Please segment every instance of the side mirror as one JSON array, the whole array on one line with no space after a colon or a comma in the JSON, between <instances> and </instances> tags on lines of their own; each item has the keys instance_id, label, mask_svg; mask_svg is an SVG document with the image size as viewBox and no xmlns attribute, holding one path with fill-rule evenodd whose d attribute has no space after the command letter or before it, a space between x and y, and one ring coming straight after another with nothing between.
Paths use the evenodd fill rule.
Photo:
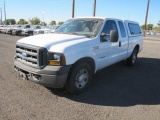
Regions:
<instances>
[{"instance_id":1,"label":"side mirror","mask_svg":"<svg viewBox=\"0 0 160 120\"><path fill-rule=\"evenodd\" d=\"M100 38L101 42L105 42L106 40L103 38L108 35L107 34L103 32L102 32L100 36Z\"/></svg>"},{"instance_id":2,"label":"side mirror","mask_svg":"<svg viewBox=\"0 0 160 120\"><path fill-rule=\"evenodd\" d=\"M101 34L102 37L105 37L107 34L103 32Z\"/></svg>"},{"instance_id":3,"label":"side mirror","mask_svg":"<svg viewBox=\"0 0 160 120\"><path fill-rule=\"evenodd\" d=\"M110 42L117 42L118 40L118 32L115 30L111 30L110 33Z\"/></svg>"}]
</instances>

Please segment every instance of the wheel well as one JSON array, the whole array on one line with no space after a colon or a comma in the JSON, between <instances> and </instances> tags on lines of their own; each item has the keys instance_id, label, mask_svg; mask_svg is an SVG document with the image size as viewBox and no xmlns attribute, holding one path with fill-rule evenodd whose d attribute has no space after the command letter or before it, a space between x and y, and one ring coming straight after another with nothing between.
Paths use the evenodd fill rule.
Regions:
<instances>
[{"instance_id":1,"label":"wheel well","mask_svg":"<svg viewBox=\"0 0 160 120\"><path fill-rule=\"evenodd\" d=\"M77 64L82 61L84 61L88 63L91 67L92 69L92 73L96 72L95 71L95 62L93 58L87 57L83 57L85 58L82 58L78 60L74 63L72 67L76 64Z\"/></svg>"},{"instance_id":2,"label":"wheel well","mask_svg":"<svg viewBox=\"0 0 160 120\"><path fill-rule=\"evenodd\" d=\"M136 48L139 53L139 45L136 45L135 48L135 50Z\"/></svg>"}]
</instances>

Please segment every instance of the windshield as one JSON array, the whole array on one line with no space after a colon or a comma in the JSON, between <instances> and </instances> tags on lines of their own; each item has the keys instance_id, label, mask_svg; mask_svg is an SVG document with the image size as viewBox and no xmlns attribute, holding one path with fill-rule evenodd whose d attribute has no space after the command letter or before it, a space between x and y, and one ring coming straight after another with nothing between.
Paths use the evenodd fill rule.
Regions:
<instances>
[{"instance_id":1,"label":"windshield","mask_svg":"<svg viewBox=\"0 0 160 120\"><path fill-rule=\"evenodd\" d=\"M13 28L20 28L22 26L18 25Z\"/></svg>"},{"instance_id":2,"label":"windshield","mask_svg":"<svg viewBox=\"0 0 160 120\"><path fill-rule=\"evenodd\" d=\"M21 25L21 28L25 28L26 26L27 25L23 25L22 27Z\"/></svg>"},{"instance_id":3,"label":"windshield","mask_svg":"<svg viewBox=\"0 0 160 120\"><path fill-rule=\"evenodd\" d=\"M50 30L51 29L55 30L58 26L50 26Z\"/></svg>"},{"instance_id":4,"label":"windshield","mask_svg":"<svg viewBox=\"0 0 160 120\"><path fill-rule=\"evenodd\" d=\"M35 29L39 26L35 25L30 28Z\"/></svg>"},{"instance_id":5,"label":"windshield","mask_svg":"<svg viewBox=\"0 0 160 120\"><path fill-rule=\"evenodd\" d=\"M78 18L80 19L71 19L67 21L62 25L58 28L56 29L55 33L68 34L72 34L85 36L90 37L94 37L98 34L99 30L100 29L103 22L103 19L89 18L80 18L82 19Z\"/></svg>"}]
</instances>

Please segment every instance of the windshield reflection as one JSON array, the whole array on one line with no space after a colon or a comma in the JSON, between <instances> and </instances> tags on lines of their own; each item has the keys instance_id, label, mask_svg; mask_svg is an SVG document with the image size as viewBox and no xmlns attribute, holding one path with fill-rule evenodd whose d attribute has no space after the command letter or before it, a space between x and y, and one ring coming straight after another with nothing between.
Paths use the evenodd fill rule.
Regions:
<instances>
[{"instance_id":1,"label":"windshield reflection","mask_svg":"<svg viewBox=\"0 0 160 120\"><path fill-rule=\"evenodd\" d=\"M55 33L68 34L80 35L89 37L96 36L98 34L97 29L99 32L99 28L102 26L100 26L103 21L102 19L90 18L91 19L87 18L80 18L82 19L78 18L80 19L71 19L67 21L57 29L56 29Z\"/></svg>"}]
</instances>

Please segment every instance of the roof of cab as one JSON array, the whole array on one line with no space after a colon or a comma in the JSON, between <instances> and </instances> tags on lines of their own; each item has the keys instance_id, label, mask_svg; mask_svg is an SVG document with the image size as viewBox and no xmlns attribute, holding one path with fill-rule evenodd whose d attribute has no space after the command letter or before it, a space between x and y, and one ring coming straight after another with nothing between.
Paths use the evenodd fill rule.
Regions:
<instances>
[{"instance_id":1,"label":"roof of cab","mask_svg":"<svg viewBox=\"0 0 160 120\"><path fill-rule=\"evenodd\" d=\"M140 24L138 22L129 20L126 20L114 18L111 18L107 17L109 18L105 17L76 17L74 18L70 18L73 19L82 19L80 18L84 19L83 18L93 19L91 18L96 19L100 19L104 20L108 19L109 21L109 19L114 20L119 20L123 21L127 23L131 23Z\"/></svg>"}]
</instances>

